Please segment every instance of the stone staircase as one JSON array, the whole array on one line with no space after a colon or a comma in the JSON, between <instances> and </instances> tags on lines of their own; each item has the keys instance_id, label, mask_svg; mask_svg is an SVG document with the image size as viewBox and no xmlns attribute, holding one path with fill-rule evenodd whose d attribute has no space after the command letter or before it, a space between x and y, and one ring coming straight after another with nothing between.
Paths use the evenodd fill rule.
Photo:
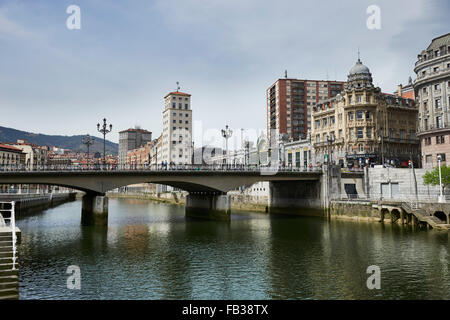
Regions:
<instances>
[{"instance_id":1,"label":"stone staircase","mask_svg":"<svg viewBox=\"0 0 450 320\"><path fill-rule=\"evenodd\" d=\"M7 231L4 230L8 228L0 228L0 300L7 299L19 299L19 287L18 270L19 266L18 264L17 253L14 268L13 270L13 257L14 255L13 251L12 234L11 229ZM17 232L17 245L19 242L20 236L20 232Z\"/></svg>"}]
</instances>

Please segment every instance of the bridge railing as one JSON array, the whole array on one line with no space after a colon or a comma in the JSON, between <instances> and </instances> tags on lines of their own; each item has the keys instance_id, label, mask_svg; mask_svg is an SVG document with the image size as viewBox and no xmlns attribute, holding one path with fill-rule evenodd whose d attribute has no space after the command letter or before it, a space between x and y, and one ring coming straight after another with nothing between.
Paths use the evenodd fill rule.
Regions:
<instances>
[{"instance_id":1,"label":"bridge railing","mask_svg":"<svg viewBox=\"0 0 450 320\"><path fill-rule=\"evenodd\" d=\"M153 171L157 172L162 171L229 171L272 172L321 172L323 168L315 166L298 167L290 166L272 166L250 165L212 164L214 165L199 165L185 164L173 165L167 164L169 165L122 165L120 166L114 165L43 165L33 166L32 168L23 166L0 166L0 172L36 172L59 171L77 172L96 171Z\"/></svg>"}]
</instances>

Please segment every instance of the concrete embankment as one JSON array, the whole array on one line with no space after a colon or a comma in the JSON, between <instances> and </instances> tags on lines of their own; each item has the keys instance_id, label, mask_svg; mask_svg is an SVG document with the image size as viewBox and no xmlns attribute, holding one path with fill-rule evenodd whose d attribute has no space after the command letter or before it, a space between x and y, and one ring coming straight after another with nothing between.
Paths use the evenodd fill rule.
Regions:
<instances>
[{"instance_id":1,"label":"concrete embankment","mask_svg":"<svg viewBox=\"0 0 450 320\"><path fill-rule=\"evenodd\" d=\"M329 214L330 218L350 220L361 221L373 221L378 222L381 218L379 211L372 207L373 203L369 201L331 201L329 209ZM385 221L390 219L386 218Z\"/></svg>"},{"instance_id":2,"label":"concrete embankment","mask_svg":"<svg viewBox=\"0 0 450 320\"><path fill-rule=\"evenodd\" d=\"M186 205L186 199L187 193L173 192L168 192L156 194L148 193L118 193L112 192L108 193L108 197L115 198L129 198L147 200L155 201L165 203L180 205ZM246 211L267 212L267 197L258 197L246 195L235 195L230 195L231 201L231 210Z\"/></svg>"},{"instance_id":3,"label":"concrete embankment","mask_svg":"<svg viewBox=\"0 0 450 320\"><path fill-rule=\"evenodd\" d=\"M44 209L51 207L70 201L74 201L76 198L76 193L51 193L47 194L4 194L0 195L0 202L16 201L16 218L24 215L30 211Z\"/></svg>"}]
</instances>

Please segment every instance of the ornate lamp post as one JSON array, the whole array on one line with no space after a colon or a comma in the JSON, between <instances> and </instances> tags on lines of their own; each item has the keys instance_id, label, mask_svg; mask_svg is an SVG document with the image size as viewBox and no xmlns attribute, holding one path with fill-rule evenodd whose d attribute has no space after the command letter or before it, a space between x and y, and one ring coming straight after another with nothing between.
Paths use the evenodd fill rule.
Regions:
<instances>
[{"instance_id":1,"label":"ornate lamp post","mask_svg":"<svg viewBox=\"0 0 450 320\"><path fill-rule=\"evenodd\" d=\"M229 128L227 124L224 130L223 128L221 131L222 135L225 139L226 143L226 163L228 163L228 140L232 135L233 131L230 129Z\"/></svg>"},{"instance_id":2,"label":"ornate lamp post","mask_svg":"<svg viewBox=\"0 0 450 320\"><path fill-rule=\"evenodd\" d=\"M331 165L332 163L332 155L331 144L335 142L335 137L333 136L335 135L331 136L331 140L329 136L327 136L328 150L328 165Z\"/></svg>"},{"instance_id":3,"label":"ornate lamp post","mask_svg":"<svg viewBox=\"0 0 450 320\"><path fill-rule=\"evenodd\" d=\"M90 146L94 144L94 140L96 140L88 134L84 137L82 139L82 143L86 145L87 147L87 158L88 170L89 168L89 152Z\"/></svg>"},{"instance_id":4,"label":"ornate lamp post","mask_svg":"<svg viewBox=\"0 0 450 320\"><path fill-rule=\"evenodd\" d=\"M106 140L105 138L106 134L112 131L112 124L109 125L109 130L107 129L106 118L103 119L103 123L102 127L99 122L97 125L97 131L103 134L104 145L103 160L104 166L106 163Z\"/></svg>"}]
</instances>

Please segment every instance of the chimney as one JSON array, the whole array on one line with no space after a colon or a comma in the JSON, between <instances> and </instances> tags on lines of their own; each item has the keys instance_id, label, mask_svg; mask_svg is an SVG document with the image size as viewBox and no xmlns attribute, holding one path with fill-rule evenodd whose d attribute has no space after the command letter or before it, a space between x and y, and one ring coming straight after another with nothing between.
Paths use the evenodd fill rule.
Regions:
<instances>
[{"instance_id":1,"label":"chimney","mask_svg":"<svg viewBox=\"0 0 450 320\"><path fill-rule=\"evenodd\" d=\"M398 96L400 96L401 98L402 94L402 84L399 84L398 87Z\"/></svg>"}]
</instances>

